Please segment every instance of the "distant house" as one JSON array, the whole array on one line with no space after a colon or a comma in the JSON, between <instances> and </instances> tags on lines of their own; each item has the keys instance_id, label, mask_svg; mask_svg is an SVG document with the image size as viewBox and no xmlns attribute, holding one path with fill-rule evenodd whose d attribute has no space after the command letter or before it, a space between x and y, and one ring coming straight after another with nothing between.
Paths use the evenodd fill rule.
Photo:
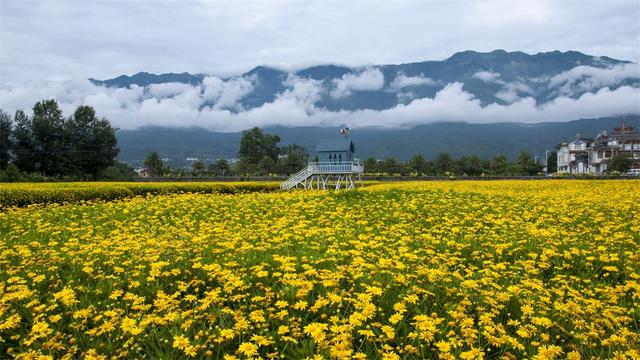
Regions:
<instances>
[{"instance_id":1,"label":"distant house","mask_svg":"<svg viewBox=\"0 0 640 360\"><path fill-rule=\"evenodd\" d=\"M327 141L322 141L317 146L317 151L320 162L331 163L337 163L350 162L354 161L354 156L355 148L353 142L349 139L343 139L345 140Z\"/></svg>"},{"instance_id":2,"label":"distant house","mask_svg":"<svg viewBox=\"0 0 640 360\"><path fill-rule=\"evenodd\" d=\"M620 126L615 128L611 134L606 131L601 132L593 139L582 139L578 136L576 140L569 142L559 144L557 152L557 158L558 172L562 173L577 174L589 173L594 174L602 174L608 170L609 162L611 158L617 155L624 154L628 155L632 160L632 168L640 168L640 133L634 130L634 128L622 122Z\"/></svg>"},{"instance_id":3,"label":"distant house","mask_svg":"<svg viewBox=\"0 0 640 360\"><path fill-rule=\"evenodd\" d=\"M580 135L578 133L576 140L566 143L560 144L557 153L557 162L558 172L564 173L577 174L587 173L588 167L588 152L587 145L590 140L588 139L580 139Z\"/></svg>"}]
</instances>

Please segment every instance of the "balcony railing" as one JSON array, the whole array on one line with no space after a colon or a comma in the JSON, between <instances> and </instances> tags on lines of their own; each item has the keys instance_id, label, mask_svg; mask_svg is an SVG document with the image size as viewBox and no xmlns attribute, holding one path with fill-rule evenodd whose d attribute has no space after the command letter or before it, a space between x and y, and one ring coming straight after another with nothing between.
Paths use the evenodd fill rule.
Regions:
<instances>
[{"instance_id":1,"label":"balcony railing","mask_svg":"<svg viewBox=\"0 0 640 360\"><path fill-rule=\"evenodd\" d=\"M359 173L363 173L363 165L357 159L351 162L311 162L307 164L309 168L313 174L330 174Z\"/></svg>"}]
</instances>

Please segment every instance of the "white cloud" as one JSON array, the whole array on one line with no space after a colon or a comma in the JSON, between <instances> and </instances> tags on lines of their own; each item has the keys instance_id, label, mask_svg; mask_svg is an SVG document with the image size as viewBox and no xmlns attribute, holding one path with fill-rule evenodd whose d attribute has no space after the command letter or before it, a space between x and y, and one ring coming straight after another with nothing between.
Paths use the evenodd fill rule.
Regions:
<instances>
[{"instance_id":1,"label":"white cloud","mask_svg":"<svg viewBox=\"0 0 640 360\"><path fill-rule=\"evenodd\" d=\"M368 68L356 74L349 73L344 75L339 79L334 80L335 89L331 92L331 96L338 98L349 96L353 90L360 91L369 91L382 89L384 85L384 76L379 69Z\"/></svg>"},{"instance_id":2,"label":"white cloud","mask_svg":"<svg viewBox=\"0 0 640 360\"><path fill-rule=\"evenodd\" d=\"M215 103L214 108L223 109L222 108L240 110L238 101L253 91L253 85L251 81L245 78L233 78L226 81L214 76L209 76L203 79L202 88L203 86L203 97L205 100L209 100Z\"/></svg>"},{"instance_id":3,"label":"white cloud","mask_svg":"<svg viewBox=\"0 0 640 360\"><path fill-rule=\"evenodd\" d=\"M500 83L504 84L504 86L496 95L496 97L508 103L512 103L517 100L521 99L520 94L526 94L525 96L531 95L535 94L534 90L528 85L520 81L516 81L507 83L501 81Z\"/></svg>"},{"instance_id":4,"label":"white cloud","mask_svg":"<svg viewBox=\"0 0 640 360\"><path fill-rule=\"evenodd\" d=\"M423 73L418 76L407 76L403 73L400 73L393 81L389 86L393 89L399 89L410 86L427 85L436 85L438 82L428 77L424 77Z\"/></svg>"},{"instance_id":5,"label":"white cloud","mask_svg":"<svg viewBox=\"0 0 640 360\"><path fill-rule=\"evenodd\" d=\"M234 104L225 107L208 105L213 98L222 100L227 81L211 79L203 87L189 86L182 93L163 98L151 97L145 89L135 86L123 89L109 88L94 85L87 81L47 82L30 82L21 87L0 89L0 105L4 110L12 112L19 108L27 110L37 101L48 98L56 98L67 116L80 104L94 105L99 116L105 116L116 126L126 130L150 125L176 127L197 126L218 131L236 131L255 126L275 125L296 126L302 125L335 126L341 125L360 126L406 127L439 121L463 121L477 123L506 122L537 122L556 121L634 113L640 113L640 89L627 86L622 86L615 90L604 88L594 93L586 93L578 98L560 97L539 107L533 97L510 98L507 105L492 104L482 108L480 101L464 91L460 83L447 84L434 98L411 99L388 110L329 111L314 105L324 91L319 81L291 77L287 83L289 88L270 103L248 110L230 111ZM227 85L232 89L246 85L243 81ZM526 88L519 88L521 95L526 92ZM239 98L231 95L224 99Z\"/></svg>"},{"instance_id":6,"label":"white cloud","mask_svg":"<svg viewBox=\"0 0 640 360\"><path fill-rule=\"evenodd\" d=\"M503 83L500 79L500 75L501 74L488 71L481 71L477 72L472 76L481 80L488 83L490 82Z\"/></svg>"},{"instance_id":7,"label":"white cloud","mask_svg":"<svg viewBox=\"0 0 640 360\"><path fill-rule=\"evenodd\" d=\"M152 97L162 98L165 97L169 97L180 94L186 91L193 86L183 83L173 82L169 82L171 83L152 84L146 87L149 93Z\"/></svg>"},{"instance_id":8,"label":"white cloud","mask_svg":"<svg viewBox=\"0 0 640 360\"><path fill-rule=\"evenodd\" d=\"M554 76L549 81L549 88L560 87L558 93L565 95L572 95L578 92L591 91L600 87L615 85L626 79L631 79L640 80L640 64L631 63L618 65L608 68L600 68L589 66L578 66Z\"/></svg>"}]
</instances>

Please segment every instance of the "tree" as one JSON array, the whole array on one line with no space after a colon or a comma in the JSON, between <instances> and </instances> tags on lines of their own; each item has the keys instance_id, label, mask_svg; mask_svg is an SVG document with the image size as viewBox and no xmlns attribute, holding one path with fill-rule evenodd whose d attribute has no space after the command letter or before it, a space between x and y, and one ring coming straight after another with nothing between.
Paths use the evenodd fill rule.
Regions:
<instances>
[{"instance_id":1,"label":"tree","mask_svg":"<svg viewBox=\"0 0 640 360\"><path fill-rule=\"evenodd\" d=\"M547 159L547 173L553 173L557 172L557 151L553 151L548 154Z\"/></svg>"},{"instance_id":2,"label":"tree","mask_svg":"<svg viewBox=\"0 0 640 360\"><path fill-rule=\"evenodd\" d=\"M244 160L251 164L257 165L265 156L271 158L275 164L277 160L279 151L277 145L281 139L277 135L265 134L258 126L251 129L244 131L240 143L239 155L241 160Z\"/></svg>"},{"instance_id":3,"label":"tree","mask_svg":"<svg viewBox=\"0 0 640 360\"><path fill-rule=\"evenodd\" d=\"M144 161L145 170L146 170L149 176L160 176L164 173L165 166L162 160L157 152L154 151L149 153L146 157Z\"/></svg>"},{"instance_id":4,"label":"tree","mask_svg":"<svg viewBox=\"0 0 640 360\"><path fill-rule=\"evenodd\" d=\"M308 158L308 153L306 149L302 146L297 144L292 144L287 146L280 149L280 153L284 156L279 160L279 167L282 171L284 173L289 175L297 172L306 167Z\"/></svg>"},{"instance_id":5,"label":"tree","mask_svg":"<svg viewBox=\"0 0 640 360\"><path fill-rule=\"evenodd\" d=\"M256 170L259 175L267 175L272 174L277 172L277 165L273 158L269 156L266 155L261 158L256 165Z\"/></svg>"},{"instance_id":6,"label":"tree","mask_svg":"<svg viewBox=\"0 0 640 360\"><path fill-rule=\"evenodd\" d=\"M20 181L22 177L18 169L13 163L9 163L6 168L5 170L0 169L0 182L13 182Z\"/></svg>"},{"instance_id":7,"label":"tree","mask_svg":"<svg viewBox=\"0 0 640 360\"><path fill-rule=\"evenodd\" d=\"M481 175L484 171L484 165L481 159L474 155L469 155L461 158L457 160L458 165L458 169L464 174L470 176L477 176Z\"/></svg>"},{"instance_id":8,"label":"tree","mask_svg":"<svg viewBox=\"0 0 640 360\"><path fill-rule=\"evenodd\" d=\"M32 125L31 119L21 110L17 110L14 116L14 120L15 128L13 134L14 141L13 152L14 158L13 162L19 170L25 173L31 173L36 171L36 159L35 146L33 138Z\"/></svg>"},{"instance_id":9,"label":"tree","mask_svg":"<svg viewBox=\"0 0 640 360\"><path fill-rule=\"evenodd\" d=\"M414 172L419 176L423 175L426 173L427 169L427 163L423 156L419 155L415 155L409 162L409 166L413 172Z\"/></svg>"},{"instance_id":10,"label":"tree","mask_svg":"<svg viewBox=\"0 0 640 360\"><path fill-rule=\"evenodd\" d=\"M534 175L541 171L541 166L535 163L533 155L527 151L521 151L518 156L516 161L516 165L517 165L521 172L527 175Z\"/></svg>"},{"instance_id":11,"label":"tree","mask_svg":"<svg viewBox=\"0 0 640 360\"><path fill-rule=\"evenodd\" d=\"M364 171L367 173L378 173L380 172L378 160L372 157L369 157L364 161L363 165L364 167Z\"/></svg>"},{"instance_id":12,"label":"tree","mask_svg":"<svg viewBox=\"0 0 640 360\"><path fill-rule=\"evenodd\" d=\"M392 157L391 157L384 160L379 164L381 172L391 175L392 174L400 172L400 167L396 159Z\"/></svg>"},{"instance_id":13,"label":"tree","mask_svg":"<svg viewBox=\"0 0 640 360\"><path fill-rule=\"evenodd\" d=\"M130 166L124 163L120 162L115 162L114 164L104 169L101 175L101 179L113 181L132 181L137 175L134 169Z\"/></svg>"},{"instance_id":14,"label":"tree","mask_svg":"<svg viewBox=\"0 0 640 360\"><path fill-rule=\"evenodd\" d=\"M210 165L209 167L209 171L215 176L229 176L231 173L231 168L227 160L223 159L218 159L215 163Z\"/></svg>"},{"instance_id":15,"label":"tree","mask_svg":"<svg viewBox=\"0 0 640 360\"><path fill-rule=\"evenodd\" d=\"M111 125L105 118L99 119L96 117L95 110L90 106L83 105L78 107L74 113L66 123L67 138L69 145L69 151L68 160L70 168L80 173L84 176L88 176L95 179L108 167L114 164L114 159L117 155L119 151L115 134L116 130Z\"/></svg>"},{"instance_id":16,"label":"tree","mask_svg":"<svg viewBox=\"0 0 640 360\"><path fill-rule=\"evenodd\" d=\"M6 169L9 163L10 159L10 150L13 146L12 145L12 138L11 134L12 130L12 120L9 114L0 109L0 169Z\"/></svg>"},{"instance_id":17,"label":"tree","mask_svg":"<svg viewBox=\"0 0 640 360\"><path fill-rule=\"evenodd\" d=\"M632 160L629 154L618 154L613 156L610 160L608 170L611 171L616 171L620 173L624 173L628 171L632 164Z\"/></svg>"},{"instance_id":18,"label":"tree","mask_svg":"<svg viewBox=\"0 0 640 360\"><path fill-rule=\"evenodd\" d=\"M193 171L195 174L199 174L203 173L206 169L206 167L205 163L201 160L197 160L192 163L192 167Z\"/></svg>"},{"instance_id":19,"label":"tree","mask_svg":"<svg viewBox=\"0 0 640 360\"><path fill-rule=\"evenodd\" d=\"M46 176L59 175L64 173L68 161L67 157L65 125L61 110L55 100L44 100L36 103L33 108L32 128L32 132L36 161L36 169Z\"/></svg>"},{"instance_id":20,"label":"tree","mask_svg":"<svg viewBox=\"0 0 640 360\"><path fill-rule=\"evenodd\" d=\"M440 153L437 157L434 164L437 172L440 174L444 174L448 172L452 173L455 169L455 162L448 153Z\"/></svg>"},{"instance_id":21,"label":"tree","mask_svg":"<svg viewBox=\"0 0 640 360\"><path fill-rule=\"evenodd\" d=\"M509 163L507 157L503 155L495 155L490 161L489 159L489 164L488 166L490 170L493 175L505 175L507 172L509 165Z\"/></svg>"}]
</instances>

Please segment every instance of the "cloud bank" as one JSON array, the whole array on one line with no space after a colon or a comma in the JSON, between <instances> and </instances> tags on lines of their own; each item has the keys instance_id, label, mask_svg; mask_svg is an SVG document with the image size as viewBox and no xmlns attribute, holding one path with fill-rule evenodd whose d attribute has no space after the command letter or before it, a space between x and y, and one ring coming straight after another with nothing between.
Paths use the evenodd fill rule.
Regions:
<instances>
[{"instance_id":1,"label":"cloud bank","mask_svg":"<svg viewBox=\"0 0 640 360\"><path fill-rule=\"evenodd\" d=\"M134 129L145 126L186 127L199 127L224 132L241 130L254 126L282 125L287 126L350 126L407 127L439 121L464 121L472 123L565 121L574 119L640 113L640 89L629 85L610 87L629 77L638 77L638 65L632 64L605 69L580 66L546 80L565 94L543 104L538 104L530 94L534 91L521 81L505 82L496 74L481 74L475 77L488 81L499 81L503 88L496 95L507 103L482 106L480 101L464 90L462 83L454 82L443 86L433 98L409 98L392 108L381 110L330 111L317 105L324 95L347 97L351 91L379 90L384 88L384 78L379 69L367 69L355 74L347 74L328 86L321 81L291 76L284 82L286 89L273 100L258 107L246 109L242 106L242 99L252 93L257 80L250 77L223 79L213 76L206 77L200 86L173 83L125 88L109 88L95 85L86 80L26 82L20 86L0 89L0 106L9 113L21 108L27 111L38 100L53 98L59 102L65 114L69 114L79 105L85 104L94 106L99 116L105 116L116 126L122 129ZM401 88L417 84L430 85L432 80L422 77L408 77L401 75L388 86ZM605 87L576 96L571 88L593 89L600 85Z\"/></svg>"}]
</instances>

